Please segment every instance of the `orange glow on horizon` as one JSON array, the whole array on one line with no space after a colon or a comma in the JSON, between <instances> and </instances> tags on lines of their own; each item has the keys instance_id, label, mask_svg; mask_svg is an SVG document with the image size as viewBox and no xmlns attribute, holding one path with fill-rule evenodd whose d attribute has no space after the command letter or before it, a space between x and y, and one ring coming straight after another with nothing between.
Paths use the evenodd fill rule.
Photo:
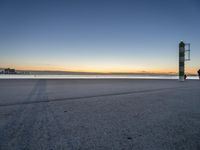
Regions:
<instances>
[{"instance_id":1,"label":"orange glow on horizon","mask_svg":"<svg viewBox=\"0 0 200 150\"><path fill-rule=\"evenodd\" d=\"M94 68L86 67L79 69L81 68L76 67L72 68L68 68L55 66L47 66L49 67L43 66L31 66L27 67L15 66L11 65L10 68L15 68L16 70L20 70L37 71L60 71L77 72L100 73L145 73L143 74L147 73L164 74L174 74L178 72L176 69L161 69L157 68L153 69L148 68L138 69L138 68L136 69L128 67L129 68L116 68L116 67L112 69L113 68ZM193 73L195 71L191 70L190 73L192 72ZM5 68L7 68L6 66Z\"/></svg>"},{"instance_id":2,"label":"orange glow on horizon","mask_svg":"<svg viewBox=\"0 0 200 150\"><path fill-rule=\"evenodd\" d=\"M98 73L139 73L146 74L150 73L161 74L177 74L178 72L178 67L164 68L160 68L156 67L152 68L146 67L134 67L127 66L123 67L113 66L101 67L103 66L94 67L96 66L90 67L86 66L82 67L79 66L75 67L55 66L35 66L31 65L27 66L15 65L5 65L7 66L3 68L15 68L16 70L33 71L64 71L73 72ZM186 73L189 74L196 74L196 70L194 69L187 69L186 67Z\"/></svg>"}]
</instances>

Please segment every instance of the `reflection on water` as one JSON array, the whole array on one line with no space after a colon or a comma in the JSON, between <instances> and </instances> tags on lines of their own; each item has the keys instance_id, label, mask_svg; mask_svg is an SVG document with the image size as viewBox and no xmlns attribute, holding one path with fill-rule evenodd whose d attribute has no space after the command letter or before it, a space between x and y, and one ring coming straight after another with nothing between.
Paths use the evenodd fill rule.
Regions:
<instances>
[{"instance_id":1,"label":"reflection on water","mask_svg":"<svg viewBox=\"0 0 200 150\"><path fill-rule=\"evenodd\" d=\"M178 79L178 76L174 76L154 75L18 75L20 74L12 75L8 75L2 74L1 76L0 74L0 79ZM188 76L188 79L198 79L198 76Z\"/></svg>"}]
</instances>

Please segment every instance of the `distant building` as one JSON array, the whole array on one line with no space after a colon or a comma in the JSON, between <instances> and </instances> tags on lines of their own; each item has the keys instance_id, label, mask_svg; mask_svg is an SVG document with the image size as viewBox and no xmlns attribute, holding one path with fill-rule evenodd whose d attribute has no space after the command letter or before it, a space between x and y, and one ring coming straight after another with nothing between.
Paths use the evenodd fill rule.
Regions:
<instances>
[{"instance_id":1,"label":"distant building","mask_svg":"<svg viewBox=\"0 0 200 150\"><path fill-rule=\"evenodd\" d=\"M15 69L12 69L8 68L4 70L4 74L16 74L16 73Z\"/></svg>"}]
</instances>

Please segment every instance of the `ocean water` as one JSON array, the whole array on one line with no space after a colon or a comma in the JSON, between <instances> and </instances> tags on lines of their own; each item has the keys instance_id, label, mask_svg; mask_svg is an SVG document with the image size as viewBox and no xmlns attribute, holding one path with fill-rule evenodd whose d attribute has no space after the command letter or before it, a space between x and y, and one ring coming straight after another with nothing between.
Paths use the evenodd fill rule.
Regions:
<instances>
[{"instance_id":1,"label":"ocean water","mask_svg":"<svg viewBox=\"0 0 200 150\"><path fill-rule=\"evenodd\" d=\"M25 75L17 74L9 75L1 74L0 77L0 79L178 79L178 76L156 75ZM188 79L198 79L198 76L188 76L187 80Z\"/></svg>"}]
</instances>

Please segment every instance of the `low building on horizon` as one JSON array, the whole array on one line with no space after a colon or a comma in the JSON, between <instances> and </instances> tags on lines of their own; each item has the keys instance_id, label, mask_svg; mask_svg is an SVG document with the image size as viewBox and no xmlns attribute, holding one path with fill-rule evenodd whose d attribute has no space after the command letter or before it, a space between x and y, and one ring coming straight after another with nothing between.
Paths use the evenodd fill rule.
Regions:
<instances>
[{"instance_id":1,"label":"low building on horizon","mask_svg":"<svg viewBox=\"0 0 200 150\"><path fill-rule=\"evenodd\" d=\"M16 74L16 73L15 69L6 68L8 69L4 69L4 74Z\"/></svg>"}]
</instances>

